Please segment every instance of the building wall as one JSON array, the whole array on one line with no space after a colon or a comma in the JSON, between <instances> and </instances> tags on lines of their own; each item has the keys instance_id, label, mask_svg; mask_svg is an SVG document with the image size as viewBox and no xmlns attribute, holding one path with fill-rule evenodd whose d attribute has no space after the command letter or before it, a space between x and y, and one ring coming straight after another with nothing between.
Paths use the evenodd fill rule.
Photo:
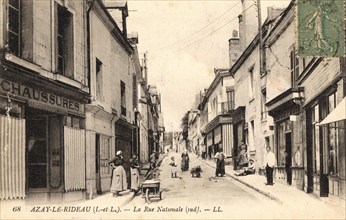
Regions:
<instances>
[{"instance_id":1,"label":"building wall","mask_svg":"<svg viewBox=\"0 0 346 220\"><path fill-rule=\"evenodd\" d=\"M85 11L85 2L82 0L78 0L74 1L66 1L65 5L73 15L73 34L74 38L73 43L74 51L73 74L73 80L61 75L56 74L55 51L56 38L55 35L55 24L54 22L57 18L54 12L55 6L52 1L32 1L28 8L31 8L32 12L32 23L30 27L31 31L25 29L23 41L24 40L28 41L31 45L32 51L26 51L22 56L24 59L18 58L13 58L11 61L20 65L24 65L28 68L38 72L41 75L50 79L60 81L69 84L85 91L87 91L87 74L86 51L85 19L84 15ZM0 29L0 48L4 48L6 41L6 24L7 20L6 9L6 5L7 1L1 1L0 8L0 19L2 27ZM22 14L29 14L26 7ZM29 57L33 60L29 61L24 60Z\"/></svg>"},{"instance_id":2,"label":"building wall","mask_svg":"<svg viewBox=\"0 0 346 220\"><path fill-rule=\"evenodd\" d=\"M245 106L245 122L247 125L247 130L245 130L245 141L248 146L247 149L248 149L249 157L255 158L258 165L262 164L264 158L265 146L265 140L266 134L262 132L261 109L261 81L259 65L259 61L258 54L259 54L258 47L256 47L247 58L235 74L235 107ZM250 88L251 82L250 71L253 67L253 91L251 96Z\"/></svg>"},{"instance_id":3,"label":"building wall","mask_svg":"<svg viewBox=\"0 0 346 220\"><path fill-rule=\"evenodd\" d=\"M210 108L208 108L208 113L209 117L208 118L208 122L211 122L221 111L221 105L220 103L229 101L227 100L226 87L229 86L233 86L234 84L234 80L232 76L224 76L226 77L222 77L222 78L215 87L213 91L211 93L208 99L208 106L210 106ZM216 103L214 103L214 100L216 100Z\"/></svg>"},{"instance_id":4,"label":"building wall","mask_svg":"<svg viewBox=\"0 0 346 220\"><path fill-rule=\"evenodd\" d=\"M140 160L143 164L149 161L149 155L148 136L148 105L139 103L138 109L141 115L140 126L140 147L139 145L140 151ZM146 87L144 86L139 85L138 88L138 96L141 100L143 98L141 97L146 97Z\"/></svg>"},{"instance_id":5,"label":"building wall","mask_svg":"<svg viewBox=\"0 0 346 220\"><path fill-rule=\"evenodd\" d=\"M314 99L319 94L325 90L334 80L335 83L336 78L341 76L341 74L339 58L327 58L322 61L308 78L308 79L302 82L301 84L305 89L304 93L305 97L305 103L308 103ZM339 101L341 101L342 97L340 98L339 96ZM320 80L323 78L325 80Z\"/></svg>"},{"instance_id":6,"label":"building wall","mask_svg":"<svg viewBox=\"0 0 346 220\"><path fill-rule=\"evenodd\" d=\"M36 118L46 118L41 125L44 132L38 134L42 135L49 131L49 135L46 139L46 149L49 154L41 154L40 156L46 157L46 172L39 169L35 169L31 167L30 171L38 172L37 176L48 176L44 183L38 187L30 175L26 175L27 193L27 198L36 200L61 202L81 198L84 194L84 154L83 150L73 151L77 149L85 149L84 111L88 92L86 61L85 28L85 1L79 0L75 1L64 1L63 3L73 15L73 38L70 47L74 48L73 58L68 61L73 63L73 68L68 69L71 74L69 78L57 72L57 65L55 61L57 51L55 47L56 39L56 24L57 18L55 1L22 1L22 14L25 18L22 22L21 54L17 56L12 53L5 53L5 57L1 56L1 65L13 67L1 69L1 77L10 82L14 83L28 91L25 95L13 90L9 94L11 99L19 97L26 101L20 104L21 114L16 116L27 120L26 133L30 136L30 132L37 129L27 126ZM8 17L7 5L8 1L0 1L0 51L8 51L5 47L7 40ZM72 170L71 159L75 167L81 168L78 175L74 175L76 170ZM38 192L28 191L39 187L46 189ZM29 162L19 160L15 162L29 166ZM41 93L40 98L34 95L34 90ZM77 148L73 150L69 146L74 142ZM19 134L15 134L11 139L17 139ZM22 146L28 146L29 142L27 140ZM6 93L1 92L0 96L5 97ZM4 104L1 98L0 105ZM71 105L77 104L79 108ZM73 160L78 157L79 161ZM78 191L69 193L68 191Z\"/></svg>"},{"instance_id":7,"label":"building wall","mask_svg":"<svg viewBox=\"0 0 346 220\"><path fill-rule=\"evenodd\" d=\"M120 116L121 110L120 83L121 79L126 85L126 120L131 123L133 122L134 118L132 96L133 88L132 77L134 73L134 70L131 64L130 56L110 33L110 31L102 22L94 12L91 12L91 29L92 27L91 36L92 41L91 50L92 56L91 60L92 78L92 82L96 82L96 57L104 64L102 72L103 74L103 101L98 103L110 113L114 108ZM91 85L91 94L93 99L95 99L96 93L96 85Z\"/></svg>"},{"instance_id":8,"label":"building wall","mask_svg":"<svg viewBox=\"0 0 346 220\"><path fill-rule=\"evenodd\" d=\"M291 83L290 60L290 53L292 48L295 43L295 26L293 21L287 28L280 36L275 42L275 43L268 48L267 53L268 70L267 79L266 86L267 84L267 102L268 102L283 92L291 88Z\"/></svg>"},{"instance_id":9,"label":"building wall","mask_svg":"<svg viewBox=\"0 0 346 220\"><path fill-rule=\"evenodd\" d=\"M87 134L88 138L86 147L87 151L87 190L89 197L93 197L97 191L106 191L110 190L111 172L103 174L103 170L107 170L108 163L115 155L117 149L115 129L117 120L124 120L131 124L135 123L133 104L133 77L136 73L129 53L125 49L118 41L111 32L111 25L104 18L105 14L96 5L96 9L90 11L90 37L91 41L90 50L91 87L90 91L91 99L91 104L88 108L86 119ZM125 82L126 115L121 115L121 81ZM102 77L97 78L97 61L101 62L101 69L100 73ZM102 85L100 95L97 94L97 80L100 80L99 84ZM98 160L99 161L100 171L94 169ZM97 146L97 136L98 140L99 152L96 152ZM130 148L128 152L132 151L132 146L125 146ZM109 152L106 156L104 152ZM129 158L124 159L129 161Z\"/></svg>"}]
</instances>

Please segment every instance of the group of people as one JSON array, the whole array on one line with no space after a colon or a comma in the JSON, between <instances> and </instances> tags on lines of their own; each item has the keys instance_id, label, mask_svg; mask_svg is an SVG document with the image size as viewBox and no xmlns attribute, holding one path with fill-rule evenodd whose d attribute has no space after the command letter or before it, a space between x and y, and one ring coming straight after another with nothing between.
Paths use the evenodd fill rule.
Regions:
<instances>
[{"instance_id":1,"label":"group of people","mask_svg":"<svg viewBox=\"0 0 346 220\"><path fill-rule=\"evenodd\" d=\"M186 171L189 170L189 160L190 162L188 151L185 149L181 155L181 165L180 167L182 171ZM176 163L174 156L171 157L170 165L174 167L178 166L177 165L177 161Z\"/></svg>"},{"instance_id":2,"label":"group of people","mask_svg":"<svg viewBox=\"0 0 346 220\"><path fill-rule=\"evenodd\" d=\"M126 190L128 187L126 172L124 168L125 161L123 155L122 151L117 151L116 155L109 163L113 170L112 169L111 185L110 190L113 194L114 198L120 195L119 193L122 191ZM139 180L139 176L140 164L136 155L133 155L129 162L130 166L131 186L131 190L135 192L136 195L139 190L139 186L140 186Z\"/></svg>"},{"instance_id":3,"label":"group of people","mask_svg":"<svg viewBox=\"0 0 346 220\"><path fill-rule=\"evenodd\" d=\"M116 156L108 164L113 168L112 173L111 181L111 185L110 189L115 197L119 196L119 192L126 190L128 186L126 174L124 167L125 162L124 160L122 151L117 151ZM135 192L136 195L139 190L140 186L139 173L140 168L140 164L136 155L133 155L129 162L130 166L131 186L131 190ZM255 173L255 169L254 160L252 159L247 160L246 150L242 148L239 156L238 157L238 164L240 164L243 169L243 173L235 174L238 176L243 176ZM264 163L266 172L267 181L266 185L273 185L273 173L275 162L275 156L268 145L266 148L267 153L265 157ZM214 159L216 159L216 169L215 174L217 177L221 177L225 175L225 162L226 156L223 152L222 148L219 148L218 152L214 155ZM185 171L189 170L189 157L188 152L186 149L181 156L181 170ZM157 156L154 150L150 157L150 167L148 172L156 169ZM172 156L170 166L176 167L177 165L173 157Z\"/></svg>"},{"instance_id":4,"label":"group of people","mask_svg":"<svg viewBox=\"0 0 346 220\"><path fill-rule=\"evenodd\" d=\"M238 157L237 158L237 163L239 168L243 169L243 172L234 175L239 176L244 176L255 173L255 166L254 161L251 157L248 161L246 151L246 145L241 143L240 148L240 153ZM264 161L264 167L266 172L266 176L267 182L264 184L273 186L273 174L274 168L276 161L274 153L271 151L271 147L267 145L266 149L267 153L265 156Z\"/></svg>"}]
</instances>

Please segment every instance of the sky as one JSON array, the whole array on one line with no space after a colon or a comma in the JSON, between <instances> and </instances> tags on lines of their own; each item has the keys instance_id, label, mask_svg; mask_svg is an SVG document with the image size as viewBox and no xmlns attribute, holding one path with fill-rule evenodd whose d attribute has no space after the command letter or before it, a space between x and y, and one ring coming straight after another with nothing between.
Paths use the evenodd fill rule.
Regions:
<instances>
[{"instance_id":1,"label":"sky","mask_svg":"<svg viewBox=\"0 0 346 220\"><path fill-rule=\"evenodd\" d=\"M148 80L150 85L156 85L161 95L162 111L164 119L164 123L166 131L180 131L181 120L184 114L191 109L196 95L205 88L208 88L214 77L214 68L229 68L228 53L228 41L232 36L233 30L238 30L238 16L241 12L241 0L206 0L202 1L192 0L128 0L129 17L127 19L127 28L129 33L134 32L138 32L139 43L138 47L141 58L146 51L148 60ZM266 20L266 6L286 7L290 1L288 0L281 1L277 0L261 0L262 14L262 21ZM254 0L247 0L253 3Z\"/></svg>"}]
</instances>

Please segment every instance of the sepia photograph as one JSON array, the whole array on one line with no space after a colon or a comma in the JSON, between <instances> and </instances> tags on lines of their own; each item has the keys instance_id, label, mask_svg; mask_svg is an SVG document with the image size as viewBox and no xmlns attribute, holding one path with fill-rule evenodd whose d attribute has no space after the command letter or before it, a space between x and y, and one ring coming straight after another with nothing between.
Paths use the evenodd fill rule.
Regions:
<instances>
[{"instance_id":1,"label":"sepia photograph","mask_svg":"<svg viewBox=\"0 0 346 220\"><path fill-rule=\"evenodd\" d=\"M33 219L295 219L346 219L346 0L0 0L0 219L8 220Z\"/></svg>"}]
</instances>

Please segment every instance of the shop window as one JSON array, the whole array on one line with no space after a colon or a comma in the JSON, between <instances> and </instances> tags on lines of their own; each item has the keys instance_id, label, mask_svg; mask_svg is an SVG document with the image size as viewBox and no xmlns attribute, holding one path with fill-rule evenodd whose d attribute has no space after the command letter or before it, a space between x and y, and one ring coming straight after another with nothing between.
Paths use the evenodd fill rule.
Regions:
<instances>
[{"instance_id":1,"label":"shop window","mask_svg":"<svg viewBox=\"0 0 346 220\"><path fill-rule=\"evenodd\" d=\"M73 117L72 120L72 127L76 128L80 128L80 119L75 117Z\"/></svg>"},{"instance_id":2,"label":"shop window","mask_svg":"<svg viewBox=\"0 0 346 220\"><path fill-rule=\"evenodd\" d=\"M263 91L262 89L261 100L261 119L264 120L267 118L267 114L266 99L266 89L264 89Z\"/></svg>"},{"instance_id":3,"label":"shop window","mask_svg":"<svg viewBox=\"0 0 346 220\"><path fill-rule=\"evenodd\" d=\"M278 132L277 151L277 162L278 166L284 166L285 164L285 159L284 152L286 149L286 133L290 131L290 121L286 120L277 124Z\"/></svg>"},{"instance_id":4,"label":"shop window","mask_svg":"<svg viewBox=\"0 0 346 220\"><path fill-rule=\"evenodd\" d=\"M73 49L74 51L73 36L73 15L67 8L62 6L57 3L56 2L57 24L56 23L57 31L56 29L57 36L56 41L57 71L58 73L73 79L73 70L74 56Z\"/></svg>"},{"instance_id":5,"label":"shop window","mask_svg":"<svg viewBox=\"0 0 346 220\"><path fill-rule=\"evenodd\" d=\"M292 87L296 86L296 82L298 78L300 73L299 70L299 58L297 54L297 51L294 46L290 53L290 61L291 79L291 85Z\"/></svg>"},{"instance_id":6,"label":"shop window","mask_svg":"<svg viewBox=\"0 0 346 220\"><path fill-rule=\"evenodd\" d=\"M102 62L98 59L96 57L96 96L97 100L102 100L103 98L103 75L102 71L103 67Z\"/></svg>"},{"instance_id":7,"label":"shop window","mask_svg":"<svg viewBox=\"0 0 346 220\"><path fill-rule=\"evenodd\" d=\"M47 151L48 153L47 144L47 121L45 117L35 117L37 118L27 119L26 128L27 138L28 136L27 143L26 154L27 174L26 178L27 184L26 182L28 188L46 188L48 181L47 176L48 178L48 158Z\"/></svg>"},{"instance_id":8,"label":"shop window","mask_svg":"<svg viewBox=\"0 0 346 220\"><path fill-rule=\"evenodd\" d=\"M12 53L17 56L20 56L20 40L21 32L20 34L21 28L21 1L19 0L9 0L8 3L8 47L11 53Z\"/></svg>"},{"instance_id":9,"label":"shop window","mask_svg":"<svg viewBox=\"0 0 346 220\"><path fill-rule=\"evenodd\" d=\"M121 115L126 116L126 87L124 82L122 81L120 82L121 92Z\"/></svg>"},{"instance_id":10,"label":"shop window","mask_svg":"<svg viewBox=\"0 0 346 220\"><path fill-rule=\"evenodd\" d=\"M328 125L327 150L327 160L328 174L331 175L336 175L338 172L338 135L337 122L336 124L335 122ZM336 106L336 93L334 93L328 96L328 114L333 111Z\"/></svg>"},{"instance_id":11,"label":"shop window","mask_svg":"<svg viewBox=\"0 0 346 220\"><path fill-rule=\"evenodd\" d=\"M312 129L312 134L313 154L313 171L315 174L319 174L320 172L320 134L319 136L320 131L320 127L318 126L319 120L319 105L314 105L316 106L312 107L311 115Z\"/></svg>"},{"instance_id":12,"label":"shop window","mask_svg":"<svg viewBox=\"0 0 346 220\"><path fill-rule=\"evenodd\" d=\"M64 122L64 126L75 128L82 129L84 128L84 124L83 126L84 120L82 118L74 116L66 116Z\"/></svg>"}]
</instances>

